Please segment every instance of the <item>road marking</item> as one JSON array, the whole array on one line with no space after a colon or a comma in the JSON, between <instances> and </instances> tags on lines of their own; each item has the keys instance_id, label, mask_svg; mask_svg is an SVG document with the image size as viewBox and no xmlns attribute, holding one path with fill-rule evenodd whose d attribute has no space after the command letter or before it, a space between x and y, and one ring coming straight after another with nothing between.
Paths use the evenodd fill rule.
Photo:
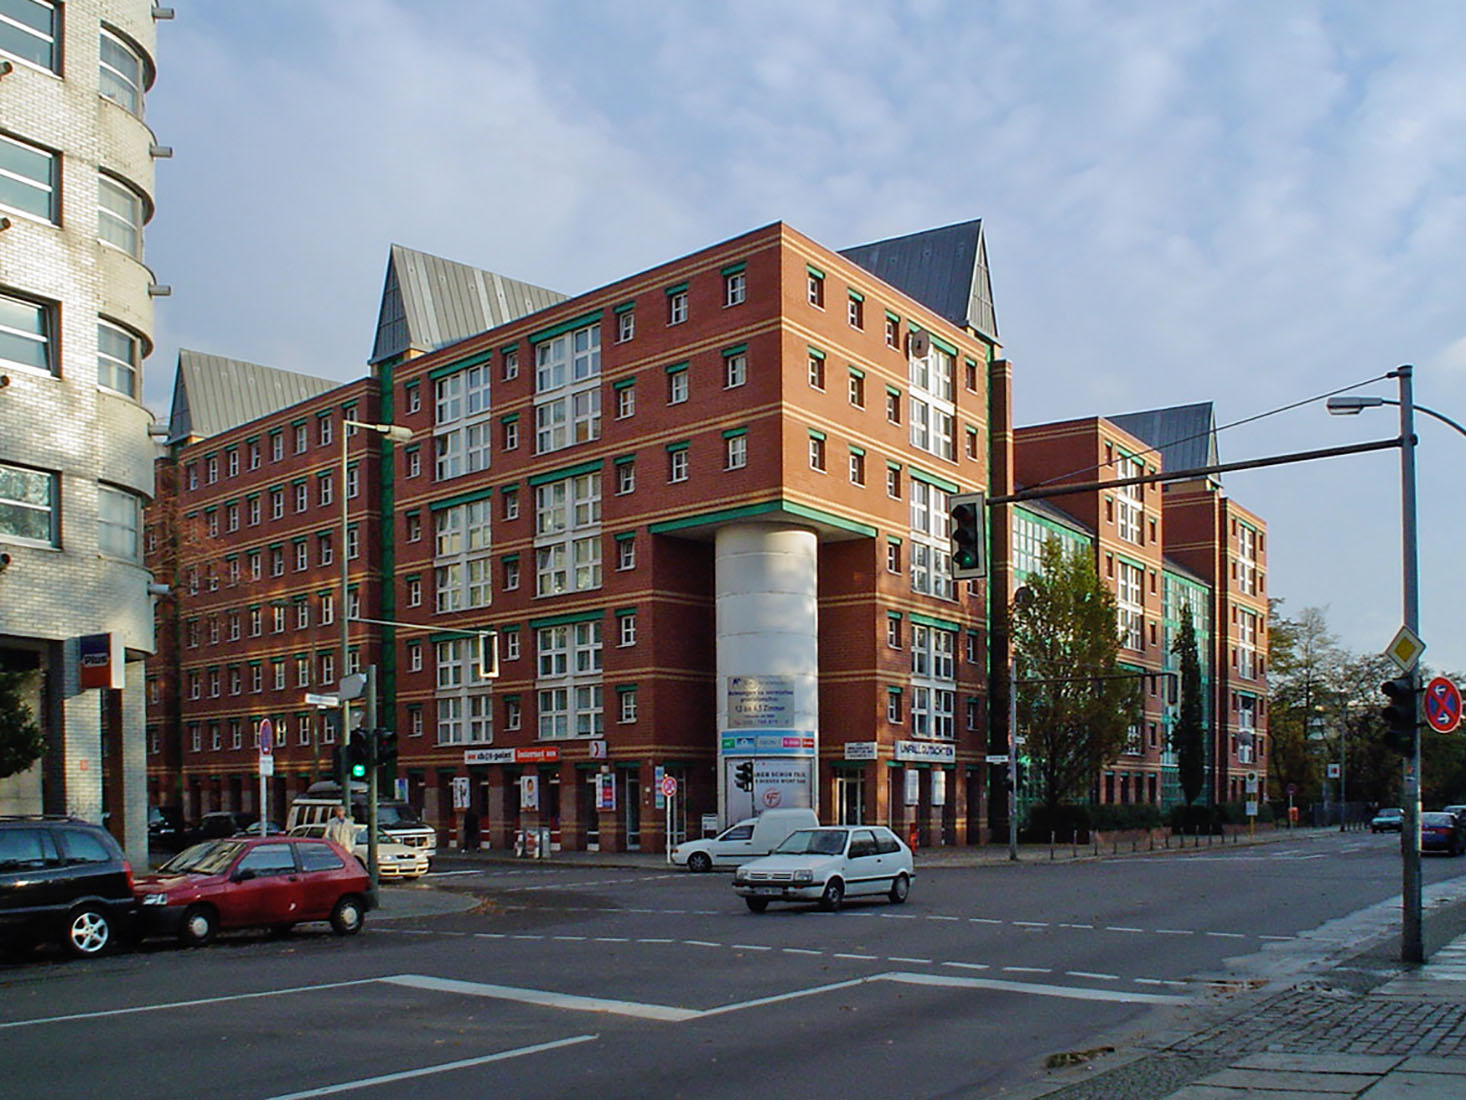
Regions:
<instances>
[{"instance_id":1,"label":"road marking","mask_svg":"<svg viewBox=\"0 0 1466 1100\"><path fill-rule=\"evenodd\" d=\"M1021 973L1053 973L1052 968L1042 967L1014 966L1005 966L1001 968L1004 972Z\"/></svg>"},{"instance_id":2,"label":"road marking","mask_svg":"<svg viewBox=\"0 0 1466 1100\"><path fill-rule=\"evenodd\" d=\"M1114 981L1119 981L1119 975L1094 972L1066 971L1066 976L1076 977L1095 980Z\"/></svg>"},{"instance_id":3,"label":"road marking","mask_svg":"<svg viewBox=\"0 0 1466 1100\"><path fill-rule=\"evenodd\" d=\"M1093 930L1095 926L1093 924L1079 923L1061 923L1059 927L1064 928L1084 930Z\"/></svg>"},{"instance_id":4,"label":"road marking","mask_svg":"<svg viewBox=\"0 0 1466 1100\"><path fill-rule=\"evenodd\" d=\"M1264 940L1285 942L1290 941L1296 938L1291 936L1271 935L1259 935L1259 939Z\"/></svg>"},{"instance_id":5,"label":"road marking","mask_svg":"<svg viewBox=\"0 0 1466 1100\"><path fill-rule=\"evenodd\" d=\"M939 986L992 990L1069 999L1129 1003L1178 1005L1190 1003L1190 998L1169 995L1061 986L1037 983L1012 982L995 979L924 973L891 973L877 976L877 980L891 981L906 984Z\"/></svg>"},{"instance_id":6,"label":"road marking","mask_svg":"<svg viewBox=\"0 0 1466 1100\"><path fill-rule=\"evenodd\" d=\"M1232 932L1225 932L1209 931L1204 933L1207 936L1211 937L1235 939L1243 939L1247 937L1244 934Z\"/></svg>"},{"instance_id":7,"label":"road marking","mask_svg":"<svg viewBox=\"0 0 1466 1100\"><path fill-rule=\"evenodd\" d=\"M640 944L670 944L676 942L670 938L639 938L635 941Z\"/></svg>"},{"instance_id":8,"label":"road marking","mask_svg":"<svg viewBox=\"0 0 1466 1100\"><path fill-rule=\"evenodd\" d=\"M834 953L832 957L843 959L861 961L875 961L878 957L873 955L848 953Z\"/></svg>"},{"instance_id":9,"label":"road marking","mask_svg":"<svg viewBox=\"0 0 1466 1100\"><path fill-rule=\"evenodd\" d=\"M372 983L380 979L367 978L314 985L222 996L106 1010L0 1023L0 1030L5 1030L45 1024L111 1017L244 1000L357 986Z\"/></svg>"},{"instance_id":10,"label":"road marking","mask_svg":"<svg viewBox=\"0 0 1466 1100\"><path fill-rule=\"evenodd\" d=\"M931 965L932 959L923 958L903 957L893 956L887 958L887 961L898 963Z\"/></svg>"},{"instance_id":11,"label":"road marking","mask_svg":"<svg viewBox=\"0 0 1466 1100\"><path fill-rule=\"evenodd\" d=\"M576 995L404 973L379 979L385 983L426 990L489 998L547 1007L666 1021L683 1021L700 1015L697 1011L670 1006Z\"/></svg>"},{"instance_id":12,"label":"road marking","mask_svg":"<svg viewBox=\"0 0 1466 1100\"><path fill-rule=\"evenodd\" d=\"M825 953L819 950L806 949L785 947L781 949L782 953L786 953L813 956L819 956Z\"/></svg>"},{"instance_id":13,"label":"road marking","mask_svg":"<svg viewBox=\"0 0 1466 1100\"><path fill-rule=\"evenodd\" d=\"M976 923L994 925L1000 925L1004 923L1003 921L989 918L968 918L970 923Z\"/></svg>"},{"instance_id":14,"label":"road marking","mask_svg":"<svg viewBox=\"0 0 1466 1100\"><path fill-rule=\"evenodd\" d=\"M595 1040L597 1035L580 1035L526 1047L518 1048L489 1055L347 1082L305 1091L279 1095L271 1100L301 1100L390 1083L473 1067Z\"/></svg>"},{"instance_id":15,"label":"road marking","mask_svg":"<svg viewBox=\"0 0 1466 1100\"><path fill-rule=\"evenodd\" d=\"M449 871L434 871L425 873L422 877L427 878L448 877L470 875L477 875L485 873L477 870L453 870Z\"/></svg>"},{"instance_id":16,"label":"road marking","mask_svg":"<svg viewBox=\"0 0 1466 1100\"><path fill-rule=\"evenodd\" d=\"M719 948L723 946L721 943L707 941L693 940L685 940L680 941L686 945L713 948Z\"/></svg>"},{"instance_id":17,"label":"road marking","mask_svg":"<svg viewBox=\"0 0 1466 1100\"><path fill-rule=\"evenodd\" d=\"M753 1007L759 1007L780 1002L862 985L874 980L878 980L881 976L858 978L831 984L769 996L722 1006L697 1013L698 1018L715 1016L734 1012Z\"/></svg>"},{"instance_id":18,"label":"road marking","mask_svg":"<svg viewBox=\"0 0 1466 1100\"><path fill-rule=\"evenodd\" d=\"M1049 922L1017 921L1013 921L1013 925L1017 927L1027 927L1040 928L1049 927Z\"/></svg>"},{"instance_id":19,"label":"road marking","mask_svg":"<svg viewBox=\"0 0 1466 1100\"><path fill-rule=\"evenodd\" d=\"M989 965L961 962L945 962L940 965L948 967L972 970L987 970L991 969Z\"/></svg>"},{"instance_id":20,"label":"road marking","mask_svg":"<svg viewBox=\"0 0 1466 1100\"><path fill-rule=\"evenodd\" d=\"M557 935L552 938L557 941L572 942L584 942L587 938L586 936L570 935Z\"/></svg>"},{"instance_id":21,"label":"road marking","mask_svg":"<svg viewBox=\"0 0 1466 1100\"><path fill-rule=\"evenodd\" d=\"M957 916L935 915L929 915L926 919L938 921L958 921L962 919Z\"/></svg>"},{"instance_id":22,"label":"road marking","mask_svg":"<svg viewBox=\"0 0 1466 1100\"><path fill-rule=\"evenodd\" d=\"M764 945L755 945L734 943L729 946L736 950L767 951L773 950L770 946Z\"/></svg>"},{"instance_id":23,"label":"road marking","mask_svg":"<svg viewBox=\"0 0 1466 1100\"><path fill-rule=\"evenodd\" d=\"M1156 929L1153 934L1162 935L1190 935L1195 934L1193 930L1161 929Z\"/></svg>"},{"instance_id":24,"label":"road marking","mask_svg":"<svg viewBox=\"0 0 1466 1100\"><path fill-rule=\"evenodd\" d=\"M1143 929L1137 927L1117 926L1106 926L1105 930L1112 932L1129 933L1138 934L1143 932Z\"/></svg>"},{"instance_id":25,"label":"road marking","mask_svg":"<svg viewBox=\"0 0 1466 1100\"><path fill-rule=\"evenodd\" d=\"M595 937L593 942L604 943L626 943L630 942L630 937Z\"/></svg>"}]
</instances>

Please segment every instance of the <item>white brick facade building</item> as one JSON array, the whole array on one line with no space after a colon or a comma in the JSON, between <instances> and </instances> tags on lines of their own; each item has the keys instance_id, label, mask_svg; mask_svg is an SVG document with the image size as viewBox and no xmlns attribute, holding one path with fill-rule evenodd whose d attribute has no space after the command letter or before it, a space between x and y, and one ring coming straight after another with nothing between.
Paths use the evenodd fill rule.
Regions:
<instances>
[{"instance_id":1,"label":"white brick facade building","mask_svg":"<svg viewBox=\"0 0 1466 1100\"><path fill-rule=\"evenodd\" d=\"M33 706L47 735L47 752L32 772L0 782L0 811L70 812L97 821L108 811L114 831L135 861L146 857L142 661L154 645L149 575L142 565L141 507L153 494L151 416L141 403L143 361L152 348L154 278L143 262L143 230L153 211L155 139L145 120L145 95L154 78L155 8L148 0L0 0L0 204L0 376L0 543L0 667L35 669ZM121 691L80 690L78 637L102 632L119 636L125 649L125 686Z\"/></svg>"}]
</instances>

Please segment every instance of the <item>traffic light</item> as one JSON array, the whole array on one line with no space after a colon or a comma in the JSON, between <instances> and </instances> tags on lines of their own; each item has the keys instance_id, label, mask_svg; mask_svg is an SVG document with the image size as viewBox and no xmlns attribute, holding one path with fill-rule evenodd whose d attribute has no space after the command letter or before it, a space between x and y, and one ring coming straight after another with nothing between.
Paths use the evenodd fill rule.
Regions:
<instances>
[{"instance_id":1,"label":"traffic light","mask_svg":"<svg viewBox=\"0 0 1466 1100\"><path fill-rule=\"evenodd\" d=\"M953 494L949 499L949 515L952 521L951 542L951 574L954 581L986 577L985 548L985 492Z\"/></svg>"},{"instance_id":2,"label":"traffic light","mask_svg":"<svg viewBox=\"0 0 1466 1100\"><path fill-rule=\"evenodd\" d=\"M368 731L359 728L352 731L347 749L350 779L364 779L368 773L371 746Z\"/></svg>"},{"instance_id":3,"label":"traffic light","mask_svg":"<svg viewBox=\"0 0 1466 1100\"><path fill-rule=\"evenodd\" d=\"M753 791L754 762L750 760L746 760L737 764L735 768L735 786L742 791Z\"/></svg>"},{"instance_id":4,"label":"traffic light","mask_svg":"<svg viewBox=\"0 0 1466 1100\"><path fill-rule=\"evenodd\" d=\"M1028 770L1029 760L1025 757L1018 757L1015 762L1016 784L1020 790L1026 788L1028 781Z\"/></svg>"},{"instance_id":5,"label":"traffic light","mask_svg":"<svg viewBox=\"0 0 1466 1100\"><path fill-rule=\"evenodd\" d=\"M1413 756L1418 719L1417 693L1413 676L1405 675L1381 684L1381 690L1390 701L1380 712L1386 727L1384 741L1387 748L1402 756Z\"/></svg>"},{"instance_id":6,"label":"traffic light","mask_svg":"<svg viewBox=\"0 0 1466 1100\"><path fill-rule=\"evenodd\" d=\"M376 745L375 762L377 766L390 766L396 763L398 756L397 734L395 730L385 729L376 730Z\"/></svg>"}]
</instances>

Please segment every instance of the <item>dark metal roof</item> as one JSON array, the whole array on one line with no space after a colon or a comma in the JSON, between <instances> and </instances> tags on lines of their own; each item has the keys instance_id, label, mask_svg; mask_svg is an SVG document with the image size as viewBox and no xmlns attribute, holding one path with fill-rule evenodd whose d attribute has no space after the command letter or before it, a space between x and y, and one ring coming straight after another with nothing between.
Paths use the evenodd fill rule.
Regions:
<instances>
[{"instance_id":1,"label":"dark metal roof","mask_svg":"<svg viewBox=\"0 0 1466 1100\"><path fill-rule=\"evenodd\" d=\"M340 386L340 382L290 372L274 368L180 348L169 422L169 442L184 442L206 438L275 412Z\"/></svg>"},{"instance_id":2,"label":"dark metal roof","mask_svg":"<svg viewBox=\"0 0 1466 1100\"><path fill-rule=\"evenodd\" d=\"M1173 573L1195 583L1208 587L1212 587L1210 582L1196 572L1185 566L1169 555L1163 555L1163 567L1164 571Z\"/></svg>"},{"instance_id":3,"label":"dark metal roof","mask_svg":"<svg viewBox=\"0 0 1466 1100\"><path fill-rule=\"evenodd\" d=\"M841 250L841 254L961 328L972 329L995 341L998 334L981 219L977 219Z\"/></svg>"},{"instance_id":4,"label":"dark metal roof","mask_svg":"<svg viewBox=\"0 0 1466 1100\"><path fill-rule=\"evenodd\" d=\"M488 330L564 301L569 296L395 244L391 245L375 340L370 362L374 364L408 351L426 352Z\"/></svg>"},{"instance_id":5,"label":"dark metal roof","mask_svg":"<svg viewBox=\"0 0 1466 1100\"><path fill-rule=\"evenodd\" d=\"M1160 451L1163 471L1177 471L1219 464L1214 411L1211 401L1104 417L1118 427Z\"/></svg>"}]
</instances>

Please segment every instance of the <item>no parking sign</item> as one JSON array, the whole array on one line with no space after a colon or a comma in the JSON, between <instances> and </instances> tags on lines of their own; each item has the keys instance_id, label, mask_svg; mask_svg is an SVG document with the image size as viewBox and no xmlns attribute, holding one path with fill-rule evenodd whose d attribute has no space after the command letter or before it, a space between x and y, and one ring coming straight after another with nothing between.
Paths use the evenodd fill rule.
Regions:
<instances>
[{"instance_id":1,"label":"no parking sign","mask_svg":"<svg viewBox=\"0 0 1466 1100\"><path fill-rule=\"evenodd\" d=\"M1457 728L1461 719L1462 700L1459 690L1452 681L1444 677L1435 677L1426 687L1424 695L1424 705L1426 721L1434 731L1444 733L1451 732Z\"/></svg>"}]
</instances>

